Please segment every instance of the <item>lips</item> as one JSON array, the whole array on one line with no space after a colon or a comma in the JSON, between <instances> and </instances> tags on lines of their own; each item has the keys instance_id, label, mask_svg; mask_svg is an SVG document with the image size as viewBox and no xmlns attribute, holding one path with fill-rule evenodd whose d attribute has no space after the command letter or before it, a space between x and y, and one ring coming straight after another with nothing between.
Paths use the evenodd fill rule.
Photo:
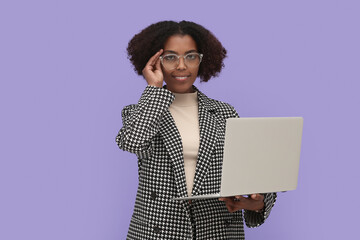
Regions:
<instances>
[{"instance_id":1,"label":"lips","mask_svg":"<svg viewBox=\"0 0 360 240\"><path fill-rule=\"evenodd\" d=\"M177 80L182 81L187 79L191 76L189 75L185 75L187 76L172 76Z\"/></svg>"}]
</instances>

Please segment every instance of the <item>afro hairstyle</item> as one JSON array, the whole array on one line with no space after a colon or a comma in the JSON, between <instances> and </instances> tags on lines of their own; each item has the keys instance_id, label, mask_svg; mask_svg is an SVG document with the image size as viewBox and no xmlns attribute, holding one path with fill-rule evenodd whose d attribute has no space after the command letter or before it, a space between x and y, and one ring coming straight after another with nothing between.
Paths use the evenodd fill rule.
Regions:
<instances>
[{"instance_id":1,"label":"afro hairstyle","mask_svg":"<svg viewBox=\"0 0 360 240\"><path fill-rule=\"evenodd\" d=\"M151 57L158 51L163 48L166 41L170 36L177 35L190 35L196 43L198 50L198 52L204 55L198 71L198 76L202 82L207 82L212 77L217 77L224 66L223 60L226 56L227 51L216 37L208 30L202 26L193 22L187 21L176 22L174 21L162 21L153 24L147 27L137 34L129 41L127 49L128 54L128 58L134 66L134 69L137 74L142 75L142 71Z\"/></svg>"}]
</instances>

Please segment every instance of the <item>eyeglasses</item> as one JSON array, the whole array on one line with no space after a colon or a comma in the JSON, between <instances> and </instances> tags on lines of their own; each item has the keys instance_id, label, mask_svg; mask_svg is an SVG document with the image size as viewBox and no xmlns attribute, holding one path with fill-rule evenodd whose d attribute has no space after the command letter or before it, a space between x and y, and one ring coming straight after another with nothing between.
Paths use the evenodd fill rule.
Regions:
<instances>
[{"instance_id":1,"label":"eyeglasses","mask_svg":"<svg viewBox=\"0 0 360 240\"><path fill-rule=\"evenodd\" d=\"M184 58L184 63L187 67L192 68L199 66L202 60L203 54L193 52L185 55L169 54L165 54L167 55L160 56L160 60L163 66L168 70L172 70L176 68L179 64L180 60L180 56Z\"/></svg>"}]
</instances>

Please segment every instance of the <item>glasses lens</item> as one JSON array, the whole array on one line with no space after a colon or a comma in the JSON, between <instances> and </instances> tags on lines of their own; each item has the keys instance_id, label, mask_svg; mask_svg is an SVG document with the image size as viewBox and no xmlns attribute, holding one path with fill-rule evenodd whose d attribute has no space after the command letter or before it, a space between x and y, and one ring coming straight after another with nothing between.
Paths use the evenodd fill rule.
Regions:
<instances>
[{"instance_id":1,"label":"glasses lens","mask_svg":"<svg viewBox=\"0 0 360 240\"><path fill-rule=\"evenodd\" d=\"M190 53L185 56L185 64L189 67L197 67L200 63L200 58L199 54L195 53Z\"/></svg>"},{"instance_id":2,"label":"glasses lens","mask_svg":"<svg viewBox=\"0 0 360 240\"><path fill-rule=\"evenodd\" d=\"M175 54L167 54L162 57L162 63L165 68L169 70L175 69L178 66L179 62L179 56ZM200 64L201 60L201 58L200 54L196 53L190 53L185 56L184 57L184 62L186 66L192 68L192 67L196 67Z\"/></svg>"},{"instance_id":3,"label":"glasses lens","mask_svg":"<svg viewBox=\"0 0 360 240\"><path fill-rule=\"evenodd\" d=\"M170 69L175 69L178 64L178 57L176 55L171 54L163 56L163 61L162 61L165 68Z\"/></svg>"}]
</instances>

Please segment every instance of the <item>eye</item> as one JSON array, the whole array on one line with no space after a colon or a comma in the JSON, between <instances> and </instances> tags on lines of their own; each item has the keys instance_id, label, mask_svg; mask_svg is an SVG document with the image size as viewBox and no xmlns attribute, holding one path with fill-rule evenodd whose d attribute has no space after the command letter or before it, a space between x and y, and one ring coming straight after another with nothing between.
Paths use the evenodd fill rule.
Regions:
<instances>
[{"instance_id":1,"label":"eye","mask_svg":"<svg viewBox=\"0 0 360 240\"><path fill-rule=\"evenodd\" d=\"M198 55L194 53L192 54L188 54L186 57L187 60L196 60L198 56Z\"/></svg>"},{"instance_id":2,"label":"eye","mask_svg":"<svg viewBox=\"0 0 360 240\"><path fill-rule=\"evenodd\" d=\"M176 60L176 56L174 55L166 55L162 58L166 61L175 61Z\"/></svg>"}]
</instances>

